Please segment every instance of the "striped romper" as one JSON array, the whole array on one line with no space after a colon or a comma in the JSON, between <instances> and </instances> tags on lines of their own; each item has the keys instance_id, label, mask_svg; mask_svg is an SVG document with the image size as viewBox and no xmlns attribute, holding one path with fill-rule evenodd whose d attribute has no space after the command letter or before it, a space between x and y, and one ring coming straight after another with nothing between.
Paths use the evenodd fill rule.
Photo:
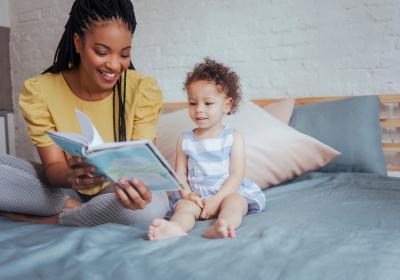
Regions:
<instances>
[{"instance_id":1,"label":"striped romper","mask_svg":"<svg viewBox=\"0 0 400 280\"><path fill-rule=\"evenodd\" d=\"M188 157L188 180L190 187L193 192L199 192L202 198L206 198L215 195L229 176L231 150L233 142L233 135L234 129L226 127L215 137L207 139L197 139L193 132L184 132L182 138L182 150ZM248 179L244 179L238 191L248 202L248 214L262 212L265 207L265 195L257 185ZM171 203L174 207L179 198L175 193L171 197Z\"/></svg>"}]
</instances>

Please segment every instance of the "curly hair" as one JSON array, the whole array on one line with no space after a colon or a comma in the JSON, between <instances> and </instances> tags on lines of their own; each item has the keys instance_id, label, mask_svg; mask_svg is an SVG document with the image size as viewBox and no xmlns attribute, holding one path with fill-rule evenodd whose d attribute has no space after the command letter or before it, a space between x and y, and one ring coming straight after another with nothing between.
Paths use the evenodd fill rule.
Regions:
<instances>
[{"instance_id":1,"label":"curly hair","mask_svg":"<svg viewBox=\"0 0 400 280\"><path fill-rule=\"evenodd\" d=\"M237 109L239 103L242 97L242 94L240 86L239 76L227 66L212 59L206 57L202 63L196 64L192 72L187 73L186 80L185 80L183 89L187 91L190 84L194 82L203 80L212 82L216 82L215 83L220 93L225 93L228 98L231 98L232 102L232 106L231 110L228 114L234 113Z\"/></svg>"}]
</instances>

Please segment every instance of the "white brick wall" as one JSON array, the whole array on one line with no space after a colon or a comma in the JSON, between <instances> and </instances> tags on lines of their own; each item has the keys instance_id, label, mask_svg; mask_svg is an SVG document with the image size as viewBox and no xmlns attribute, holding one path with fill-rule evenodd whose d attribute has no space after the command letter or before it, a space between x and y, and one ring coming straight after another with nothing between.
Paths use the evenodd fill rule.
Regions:
<instances>
[{"instance_id":1,"label":"white brick wall","mask_svg":"<svg viewBox=\"0 0 400 280\"><path fill-rule=\"evenodd\" d=\"M156 78L164 92L166 101L181 101L185 98L182 88L185 73L205 56L213 57L233 67L240 75L245 97L257 98L294 96L353 95L400 92L400 0L394 0L246 0L135 0L135 6L139 25L134 37L133 60L137 69ZM15 100L24 80L41 72L53 59L54 51L62 32L73 0L12 0L11 5L11 53L13 88ZM31 149L25 145L27 138L20 120L17 127L17 149L21 156L32 157Z\"/></svg>"},{"instance_id":2,"label":"white brick wall","mask_svg":"<svg viewBox=\"0 0 400 280\"><path fill-rule=\"evenodd\" d=\"M9 13L10 12L9 5L9 0L0 0L0 26L6 27L10 27L10 20Z\"/></svg>"},{"instance_id":3,"label":"white brick wall","mask_svg":"<svg viewBox=\"0 0 400 280\"><path fill-rule=\"evenodd\" d=\"M16 151L18 156L29 159L38 159L36 153L35 149L33 149L23 121L18 113L18 95L25 79L39 74L52 63L55 50L64 29L68 14L74 0L10 0L11 18L10 54L11 58L12 84L14 99L14 106L16 114Z\"/></svg>"},{"instance_id":4,"label":"white brick wall","mask_svg":"<svg viewBox=\"0 0 400 280\"><path fill-rule=\"evenodd\" d=\"M165 93L167 101L183 100L184 96L181 89L185 72L203 57L209 55L230 65L240 74L245 95L250 98L281 96L355 95L400 91L400 5L400 1L379 0L375 1L355 0L337 0L329 1L303 0L299 1L281 0L262 1L258 0L214 0L192 1L182 0L156 1L141 0L136 2L139 26L136 37L134 53L135 64L138 69L156 76Z\"/></svg>"}]
</instances>

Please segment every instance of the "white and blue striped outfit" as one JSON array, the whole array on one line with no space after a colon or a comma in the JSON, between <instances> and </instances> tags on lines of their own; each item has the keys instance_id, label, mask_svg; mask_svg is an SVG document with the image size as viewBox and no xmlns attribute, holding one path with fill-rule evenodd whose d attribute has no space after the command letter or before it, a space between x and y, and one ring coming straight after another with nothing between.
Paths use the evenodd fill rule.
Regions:
<instances>
[{"instance_id":1,"label":"white and blue striped outfit","mask_svg":"<svg viewBox=\"0 0 400 280\"><path fill-rule=\"evenodd\" d=\"M200 192L202 198L206 198L216 194L222 186L229 175L231 152L233 141L233 135L234 129L226 127L215 137L206 139L197 139L193 132L184 132L182 136L182 150L188 157L188 180L190 187L193 192ZM248 202L248 213L257 213L262 211L265 207L265 195L257 185L248 179L244 179L238 191ZM172 205L175 205L178 199L174 194L171 198Z\"/></svg>"}]
</instances>

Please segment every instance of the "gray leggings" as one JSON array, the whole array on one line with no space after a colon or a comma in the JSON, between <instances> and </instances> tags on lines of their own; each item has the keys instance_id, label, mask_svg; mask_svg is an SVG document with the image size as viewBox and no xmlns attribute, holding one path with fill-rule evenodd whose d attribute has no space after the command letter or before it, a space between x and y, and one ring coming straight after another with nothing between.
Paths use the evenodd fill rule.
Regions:
<instances>
[{"instance_id":1,"label":"gray leggings","mask_svg":"<svg viewBox=\"0 0 400 280\"><path fill-rule=\"evenodd\" d=\"M154 192L152 200L143 210L132 210L124 208L118 201L114 193L107 193L99 195L81 206L61 212L64 205L69 196L64 193L63 189L46 186L42 173L30 163L21 159L8 155L0 154L0 210L3 211L27 214L41 216L47 216L59 214L59 223L64 225L77 226L90 226L107 223L111 223L130 224L138 222L149 222L154 219L164 217L169 208L169 204L167 194L163 192Z\"/></svg>"}]
</instances>

